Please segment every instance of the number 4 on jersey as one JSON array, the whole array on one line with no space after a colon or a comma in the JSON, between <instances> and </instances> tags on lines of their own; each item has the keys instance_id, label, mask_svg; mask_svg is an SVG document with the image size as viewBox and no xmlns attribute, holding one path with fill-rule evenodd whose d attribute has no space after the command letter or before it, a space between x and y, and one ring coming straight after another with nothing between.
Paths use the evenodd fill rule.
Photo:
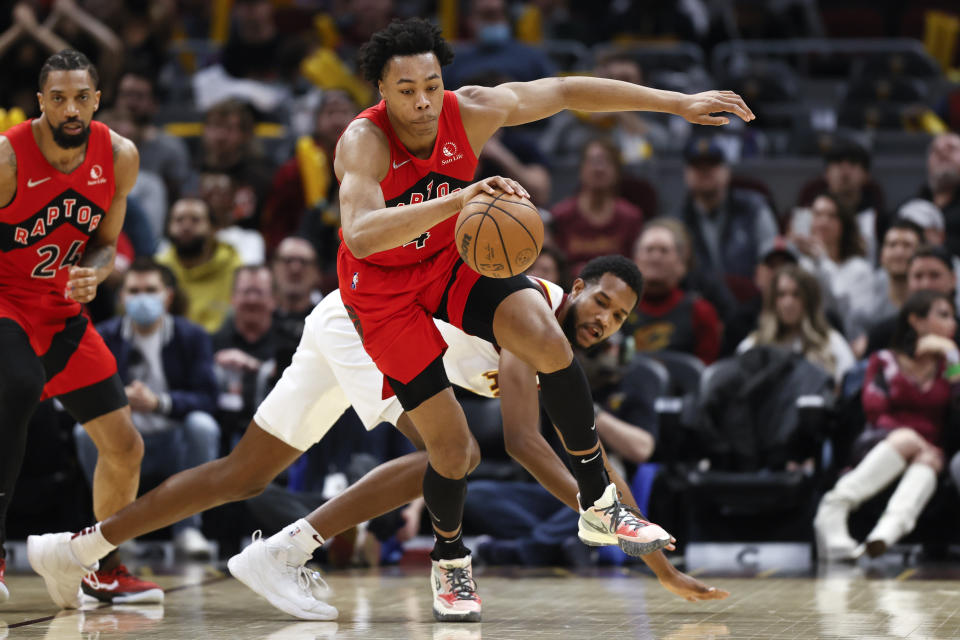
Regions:
<instances>
[{"instance_id":1,"label":"number 4 on jersey","mask_svg":"<svg viewBox=\"0 0 960 640\"><path fill-rule=\"evenodd\" d=\"M45 245L37 249L37 253L42 259L36 266L31 274L33 278L54 278L57 274L58 269L67 268L76 264L81 258L81 251L84 241L76 240L71 244L58 267L53 266L57 261L60 255L60 246L53 244Z\"/></svg>"}]
</instances>

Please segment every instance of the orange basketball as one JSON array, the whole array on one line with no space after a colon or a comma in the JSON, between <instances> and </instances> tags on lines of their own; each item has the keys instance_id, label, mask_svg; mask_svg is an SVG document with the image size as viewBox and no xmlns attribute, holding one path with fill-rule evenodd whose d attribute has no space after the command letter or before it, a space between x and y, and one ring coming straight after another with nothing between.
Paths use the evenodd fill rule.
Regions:
<instances>
[{"instance_id":1,"label":"orange basketball","mask_svg":"<svg viewBox=\"0 0 960 640\"><path fill-rule=\"evenodd\" d=\"M543 223L538 210L528 199L500 191L494 196L482 192L466 204L459 214L456 225L455 238L459 252L464 262L471 268L484 276L495 278L505 278L520 274L532 265L538 256L542 247L544 234Z\"/></svg>"}]
</instances>

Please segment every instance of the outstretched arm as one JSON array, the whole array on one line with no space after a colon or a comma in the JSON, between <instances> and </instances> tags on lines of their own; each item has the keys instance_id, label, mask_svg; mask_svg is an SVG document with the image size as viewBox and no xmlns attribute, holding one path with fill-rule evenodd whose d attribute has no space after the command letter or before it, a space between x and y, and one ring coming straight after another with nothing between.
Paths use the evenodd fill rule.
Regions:
<instances>
[{"instance_id":1,"label":"outstretched arm","mask_svg":"<svg viewBox=\"0 0 960 640\"><path fill-rule=\"evenodd\" d=\"M573 509L579 511L576 497L578 490L575 479L540 433L540 416L535 371L519 358L504 349L500 356L499 381L503 419L504 440L508 453L522 465L553 495ZM660 550L642 557L664 587L673 593L690 601L726 598L730 593L709 586L677 570ZM629 506L637 507L628 485L608 464L607 471L622 493L622 498Z\"/></svg>"},{"instance_id":2,"label":"outstretched arm","mask_svg":"<svg viewBox=\"0 0 960 640\"><path fill-rule=\"evenodd\" d=\"M76 266L70 266L67 296L83 304L89 302L95 297L97 287L113 270L117 241L122 228L126 210L126 200L136 181L139 165L139 155L136 148L132 142L123 137L111 132L113 146L116 189L110 206L85 249L82 257Z\"/></svg>"},{"instance_id":3,"label":"outstretched arm","mask_svg":"<svg viewBox=\"0 0 960 640\"><path fill-rule=\"evenodd\" d=\"M712 114L724 112L733 114L748 122L756 117L739 95L730 91L709 91L691 95L656 89L622 81L600 78L568 76L548 78L527 82L512 82L490 88L471 86L462 88L456 92L462 98L461 111L473 148L479 150L499 127L519 125L543 119L567 109L592 112L645 111L664 112L681 116L693 123L708 125L723 125L729 122L728 116Z\"/></svg>"}]
</instances>

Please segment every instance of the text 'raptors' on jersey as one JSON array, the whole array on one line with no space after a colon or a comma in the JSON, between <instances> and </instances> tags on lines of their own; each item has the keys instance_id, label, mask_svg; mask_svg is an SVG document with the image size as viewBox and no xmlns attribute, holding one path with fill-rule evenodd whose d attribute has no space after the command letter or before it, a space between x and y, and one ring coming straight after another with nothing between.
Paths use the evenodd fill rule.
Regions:
<instances>
[{"instance_id":1,"label":"text 'raptors' on jersey","mask_svg":"<svg viewBox=\"0 0 960 640\"><path fill-rule=\"evenodd\" d=\"M95 121L90 124L91 133L83 163L70 173L60 172L47 161L36 144L30 120L3 132L15 151L17 163L17 182L16 195L10 204L0 209L0 251L3 255L0 265L0 288L15 288L23 292L63 294L68 278L68 268L79 261L89 239L99 226L115 195L114 164L110 130L104 125Z\"/></svg>"}]
</instances>

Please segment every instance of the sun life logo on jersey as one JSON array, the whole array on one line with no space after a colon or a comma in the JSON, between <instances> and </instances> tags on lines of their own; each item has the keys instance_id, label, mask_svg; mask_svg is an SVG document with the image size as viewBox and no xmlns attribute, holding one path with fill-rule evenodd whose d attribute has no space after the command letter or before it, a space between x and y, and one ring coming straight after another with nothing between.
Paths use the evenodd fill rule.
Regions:
<instances>
[{"instance_id":1,"label":"sun life logo on jersey","mask_svg":"<svg viewBox=\"0 0 960 640\"><path fill-rule=\"evenodd\" d=\"M88 180L88 186L103 184L107 182L106 178L103 177L103 168L98 164L96 164L91 167L89 175L91 180Z\"/></svg>"},{"instance_id":2,"label":"sun life logo on jersey","mask_svg":"<svg viewBox=\"0 0 960 640\"><path fill-rule=\"evenodd\" d=\"M442 147L441 151L444 157L441 161L441 165L446 165L455 161L463 158L463 153L458 153L458 149L456 144L452 142L446 142Z\"/></svg>"}]
</instances>

